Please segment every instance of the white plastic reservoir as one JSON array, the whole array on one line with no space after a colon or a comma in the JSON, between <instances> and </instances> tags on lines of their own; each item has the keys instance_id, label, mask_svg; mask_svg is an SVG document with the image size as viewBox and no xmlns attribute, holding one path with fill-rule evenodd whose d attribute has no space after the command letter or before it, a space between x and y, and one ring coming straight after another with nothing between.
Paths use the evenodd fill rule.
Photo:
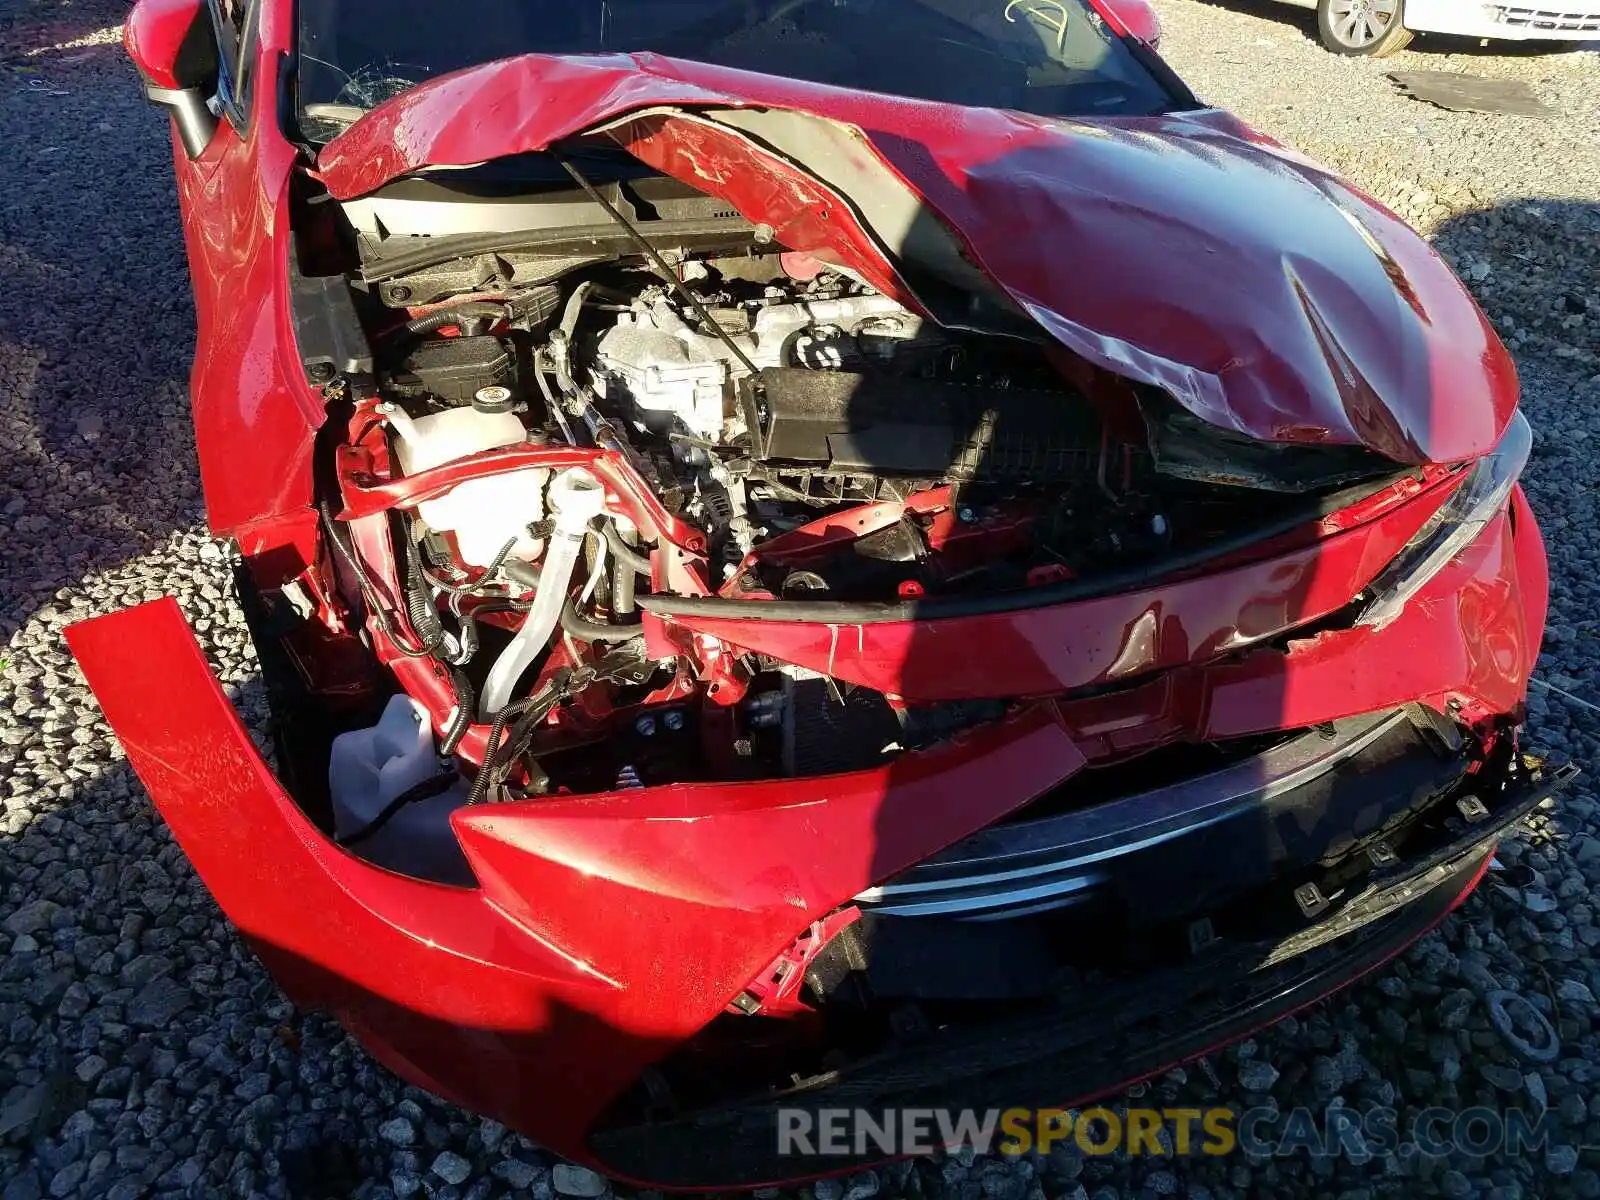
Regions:
<instances>
[{"instance_id":1,"label":"white plastic reservoir","mask_svg":"<svg viewBox=\"0 0 1600 1200\"><path fill-rule=\"evenodd\" d=\"M466 481L440 497L418 504L417 514L433 531L453 533L463 561L486 568L508 541L517 540L512 554L525 559L537 558L543 543L528 536L525 527L543 518L543 495L549 472L531 469ZM384 412L397 437L397 453L402 471L409 475L490 450L521 444L527 439L522 422L512 413L489 413L465 406L412 419L398 408Z\"/></svg>"},{"instance_id":2,"label":"white plastic reservoir","mask_svg":"<svg viewBox=\"0 0 1600 1200\"><path fill-rule=\"evenodd\" d=\"M336 836L343 840L370 824L396 796L440 772L427 711L405 694L392 696L376 726L339 735L334 740L328 769ZM405 805L374 833L349 847L351 852L379 866L412 876L469 885L473 878L449 825L449 813L464 803L470 786L460 779L447 792Z\"/></svg>"}]
</instances>

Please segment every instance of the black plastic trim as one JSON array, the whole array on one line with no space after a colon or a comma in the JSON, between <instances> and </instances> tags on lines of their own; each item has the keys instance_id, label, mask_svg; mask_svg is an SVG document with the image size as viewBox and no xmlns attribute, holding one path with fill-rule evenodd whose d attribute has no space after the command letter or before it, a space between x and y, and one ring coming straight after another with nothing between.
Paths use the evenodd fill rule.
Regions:
<instances>
[{"instance_id":1,"label":"black plastic trim","mask_svg":"<svg viewBox=\"0 0 1600 1200\"><path fill-rule=\"evenodd\" d=\"M363 264L361 277L367 282L376 282L459 258L478 254L508 252L586 252L616 256L637 252L635 245L625 232L612 225L589 225L554 229L450 235L424 239L428 245L399 249ZM741 217L711 217L703 218L673 218L641 224L641 230L658 246L696 250L721 248L728 238L744 238L755 244L755 228Z\"/></svg>"},{"instance_id":2,"label":"black plastic trim","mask_svg":"<svg viewBox=\"0 0 1600 1200\"><path fill-rule=\"evenodd\" d=\"M314 386L326 385L337 375L371 376L374 369L373 353L361 324L350 289L344 276L305 276L300 269L295 235L291 234L288 268L291 307L296 343L308 382Z\"/></svg>"},{"instance_id":3,"label":"black plastic trim","mask_svg":"<svg viewBox=\"0 0 1600 1200\"><path fill-rule=\"evenodd\" d=\"M1461 895L1490 847L1416 903L1362 936L1254 975L1245 963L1215 960L1206 965L1204 979L1173 990L1144 980L1137 989L1109 987L1091 1012L999 1030L946 1049L846 1073L803 1092L781 1095L770 1102L592 1135L589 1148L610 1172L667 1187L732 1188L856 1169L882 1158L881 1153L797 1157L778 1154L778 1110L944 1108L1076 1107L1241 1037L1341 988L1386 961L1432 927Z\"/></svg>"},{"instance_id":4,"label":"black plastic trim","mask_svg":"<svg viewBox=\"0 0 1600 1200\"><path fill-rule=\"evenodd\" d=\"M965 1032L931 1037L747 1103L716 1107L658 1123L591 1133L589 1147L609 1171L672 1188L732 1188L856 1169L883 1158L874 1148L840 1155L795 1157L777 1153L780 1110L930 1108L1076 1107L1246 1035L1357 980L1427 932L1458 902L1503 834L1578 773L1570 766L1531 775L1525 771L1494 800L1491 815L1418 861L1402 865L1369 889L1285 940L1209 948L1186 963L1099 987L1052 1015L1001 1021Z\"/></svg>"}]
</instances>

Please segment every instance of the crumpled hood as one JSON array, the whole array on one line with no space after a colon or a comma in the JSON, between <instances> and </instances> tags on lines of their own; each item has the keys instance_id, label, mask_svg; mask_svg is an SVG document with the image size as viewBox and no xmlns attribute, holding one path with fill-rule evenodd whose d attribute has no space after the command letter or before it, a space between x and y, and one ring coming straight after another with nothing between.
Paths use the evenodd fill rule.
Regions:
<instances>
[{"instance_id":1,"label":"crumpled hood","mask_svg":"<svg viewBox=\"0 0 1600 1200\"><path fill-rule=\"evenodd\" d=\"M536 149L577 134L606 135L650 165L732 204L750 221L770 225L780 243L842 265L909 305L931 309L912 271L1000 291L1070 351L1125 378L1161 388L1211 424L1269 441L1365 446L1401 464L1462 461L1489 451L1515 409L1518 393L1513 363L1480 309L1440 257L1393 213L1325 170L1214 110L1146 117L1055 119L864 93L642 54L571 57L528 55L441 77L377 107L328 144L318 158L322 180L335 198L350 199L424 166L468 165Z\"/></svg>"}]
</instances>

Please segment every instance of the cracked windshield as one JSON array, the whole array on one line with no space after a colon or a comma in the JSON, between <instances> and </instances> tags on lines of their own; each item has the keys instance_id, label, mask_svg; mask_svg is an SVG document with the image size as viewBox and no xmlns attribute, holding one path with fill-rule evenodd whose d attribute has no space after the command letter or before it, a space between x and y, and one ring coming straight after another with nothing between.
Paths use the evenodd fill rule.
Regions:
<instances>
[{"instance_id":1,"label":"cracked windshield","mask_svg":"<svg viewBox=\"0 0 1600 1200\"><path fill-rule=\"evenodd\" d=\"M708 0L528 4L520 0L474 5L471 21L461 21L457 9L428 0L328 0L300 7L300 105L308 130L330 134L372 107L425 80L480 63L526 53L587 54L647 52L832 85L964 105L1006 108L1049 116L1152 113L1170 106L1173 97L1082 0L739 0L731 3Z\"/></svg>"}]
</instances>

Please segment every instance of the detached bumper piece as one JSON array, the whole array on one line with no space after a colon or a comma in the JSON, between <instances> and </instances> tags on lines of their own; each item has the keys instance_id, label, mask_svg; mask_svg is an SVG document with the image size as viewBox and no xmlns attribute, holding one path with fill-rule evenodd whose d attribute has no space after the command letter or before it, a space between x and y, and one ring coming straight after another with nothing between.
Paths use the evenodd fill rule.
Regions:
<instances>
[{"instance_id":1,"label":"detached bumper piece","mask_svg":"<svg viewBox=\"0 0 1600 1200\"><path fill-rule=\"evenodd\" d=\"M1258 1029L1341 988L1396 955L1458 905L1482 877L1498 839L1578 772L1505 751L1497 763L1447 785L1401 822L1384 822L1382 832L1259 886L1237 891L1208 913L1134 934L1145 967L1115 972L1058 970L1050 993L1023 1003L985 1006L1005 1015L978 1025L958 1021L964 1006L936 1000L901 1009L888 1045L842 1069L799 1080L792 1088L742 1104L724 1104L647 1124L608 1128L589 1139L594 1157L616 1172L673 1186L730 1186L860 1167L873 1153L787 1159L778 1153L780 1110L1071 1106L1105 1095ZM835 997L854 983L907 983L903 962L874 978L875 957L911 958L918 925L944 943L944 992L960 993L960 980L983 968L958 956L985 943L1000 980L1010 980L992 947L1038 921L965 923L980 938L964 938L961 922L869 914L834 942L854 969L834 972ZM1352 744L1369 753L1415 729L1402 711L1342 729L1328 756L1350 764ZM1251 808L1294 811L1269 782ZM934 875L947 855L901 877L913 881ZM808 981L827 986L828 964L819 958ZM1237 815L1212 826L1240 832ZM1131 935L1126 923L1115 930L1117 940ZM911 894L884 887L882 897Z\"/></svg>"}]
</instances>

